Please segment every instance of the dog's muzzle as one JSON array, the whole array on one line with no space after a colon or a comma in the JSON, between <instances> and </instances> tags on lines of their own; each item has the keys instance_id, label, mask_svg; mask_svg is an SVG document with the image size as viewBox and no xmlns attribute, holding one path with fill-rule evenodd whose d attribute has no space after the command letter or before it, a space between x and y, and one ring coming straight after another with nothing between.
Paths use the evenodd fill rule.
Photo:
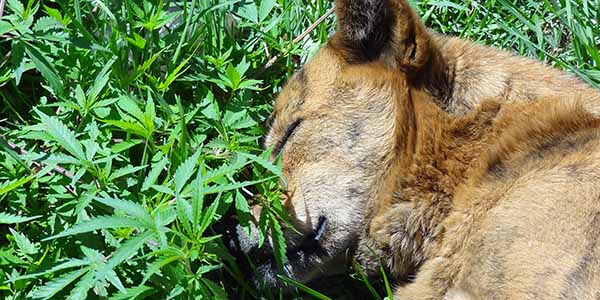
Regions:
<instances>
[{"instance_id":1,"label":"dog's muzzle","mask_svg":"<svg viewBox=\"0 0 600 300\"><path fill-rule=\"evenodd\" d=\"M263 245L259 248L259 238L258 229L254 224L250 223L250 233L238 223L236 216L229 216L224 219L217 230L223 237L223 242L230 252L236 259L236 263L247 277L251 277L256 280L259 285L261 281L270 285L274 285L277 278L271 278L274 274L270 274L263 280L256 278L266 274L259 274L264 269L269 269L268 273L272 273L270 269L275 268L272 244L270 237L265 238ZM294 237L285 237L288 247L286 252L285 263L287 265L292 266L312 255L320 255L323 251L321 244L321 240L325 237L328 227L328 219L324 216L320 216L314 230L303 236L298 236L295 243L289 243ZM288 230L287 233L295 235L294 231ZM256 270L252 270L252 265L257 266Z\"/></svg>"}]
</instances>

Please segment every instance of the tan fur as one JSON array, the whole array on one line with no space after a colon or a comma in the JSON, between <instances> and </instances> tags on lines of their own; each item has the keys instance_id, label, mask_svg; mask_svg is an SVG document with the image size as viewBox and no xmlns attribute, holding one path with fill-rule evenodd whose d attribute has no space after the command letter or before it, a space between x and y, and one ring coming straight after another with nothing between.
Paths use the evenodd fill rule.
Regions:
<instances>
[{"instance_id":1,"label":"tan fur","mask_svg":"<svg viewBox=\"0 0 600 300\"><path fill-rule=\"evenodd\" d=\"M599 291L600 248L596 241L600 230L600 163L600 120L582 109L579 101L541 100L533 105L505 104L498 111L494 107L497 103L484 103L481 109L472 115L438 125L450 124L448 132L461 132L452 126L459 123L462 129L468 128L469 136L479 136L478 140L465 141L461 138L434 139L426 144L440 146L440 154L422 157L413 163L413 167L400 182L398 203L391 203L392 208L383 208L384 213L374 218L371 234L384 248L397 249L389 255L414 256L425 262L417 274L416 282L399 289L396 293L403 299L441 299L451 290L468 294L475 299L497 298L502 299L527 298L558 299L585 298L594 299ZM411 212L399 224L389 221L397 214L392 207L402 205L405 200L413 206L400 208ZM492 115L497 112L491 124L471 123L472 116ZM406 251L393 244L404 243L407 238L417 245ZM439 141L461 141L460 149L453 145L440 145ZM407 269L405 265L391 264L398 274ZM586 272L583 279L568 279L578 272ZM478 153L482 158L467 158ZM456 164L453 168L445 168L450 163ZM448 156L460 159L447 161ZM432 164L440 166L431 171ZM444 157L444 161L439 161L436 157ZM488 146L482 147L481 140Z\"/></svg>"},{"instance_id":2,"label":"tan fur","mask_svg":"<svg viewBox=\"0 0 600 300\"><path fill-rule=\"evenodd\" d=\"M338 0L336 4L340 27L329 43L290 80L277 99L266 145L281 149L284 173L288 182L285 206L301 236L286 228L288 248L293 250L284 269L285 274L305 282L330 273L327 269L339 258L349 256L359 261L368 272L375 273L381 262L392 271L401 284L396 291L398 299L595 299L600 297L600 121L600 93L570 75L528 59L466 41L428 32L405 0ZM306 239L314 235L322 219L328 219L328 226L316 249L303 249ZM266 279L274 278L270 259L258 269ZM413 282L407 282L410 274L417 274Z\"/></svg>"}]
</instances>

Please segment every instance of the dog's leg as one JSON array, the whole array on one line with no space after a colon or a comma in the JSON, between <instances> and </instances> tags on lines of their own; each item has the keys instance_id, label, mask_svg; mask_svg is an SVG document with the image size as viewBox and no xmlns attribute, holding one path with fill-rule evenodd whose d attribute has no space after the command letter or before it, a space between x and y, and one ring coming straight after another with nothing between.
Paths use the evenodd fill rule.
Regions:
<instances>
[{"instance_id":1,"label":"dog's leg","mask_svg":"<svg viewBox=\"0 0 600 300\"><path fill-rule=\"evenodd\" d=\"M400 287L395 290L394 299L405 300L469 300L467 293L451 286L453 275L455 273L447 258L437 258L426 262L418 273L414 282Z\"/></svg>"}]
</instances>

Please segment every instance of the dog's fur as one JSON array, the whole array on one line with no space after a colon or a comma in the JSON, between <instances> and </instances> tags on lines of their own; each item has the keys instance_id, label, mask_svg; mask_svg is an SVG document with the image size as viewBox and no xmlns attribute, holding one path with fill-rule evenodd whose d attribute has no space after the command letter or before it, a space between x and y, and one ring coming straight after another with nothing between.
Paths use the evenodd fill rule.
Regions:
<instances>
[{"instance_id":1,"label":"dog's fur","mask_svg":"<svg viewBox=\"0 0 600 300\"><path fill-rule=\"evenodd\" d=\"M366 270L373 272L383 263L402 281L416 272L416 278L395 291L400 299L598 299L600 295L600 181L600 94L569 75L540 63L466 41L429 32L405 0L337 0L338 30L323 49L291 78L277 99L266 144L281 153L287 185L285 205L299 234L286 228L289 255L284 270L287 275L304 282L322 276L338 258L350 255L359 261ZM275 284L275 266L268 253L258 269L265 282ZM251 236L243 236L244 251L249 252L257 247Z\"/></svg>"}]
</instances>

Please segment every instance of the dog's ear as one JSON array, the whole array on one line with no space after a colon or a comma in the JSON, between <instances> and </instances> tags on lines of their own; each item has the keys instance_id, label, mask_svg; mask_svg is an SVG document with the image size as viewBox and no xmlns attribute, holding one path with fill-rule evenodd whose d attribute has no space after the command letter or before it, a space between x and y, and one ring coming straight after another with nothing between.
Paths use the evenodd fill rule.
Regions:
<instances>
[{"instance_id":1,"label":"dog's ear","mask_svg":"<svg viewBox=\"0 0 600 300\"><path fill-rule=\"evenodd\" d=\"M338 29L331 42L332 46L341 52L349 63L362 63L382 59L401 68L418 69L426 64L431 54L431 37L415 12L409 5L407 0L336 0L336 12L338 20Z\"/></svg>"}]
</instances>

